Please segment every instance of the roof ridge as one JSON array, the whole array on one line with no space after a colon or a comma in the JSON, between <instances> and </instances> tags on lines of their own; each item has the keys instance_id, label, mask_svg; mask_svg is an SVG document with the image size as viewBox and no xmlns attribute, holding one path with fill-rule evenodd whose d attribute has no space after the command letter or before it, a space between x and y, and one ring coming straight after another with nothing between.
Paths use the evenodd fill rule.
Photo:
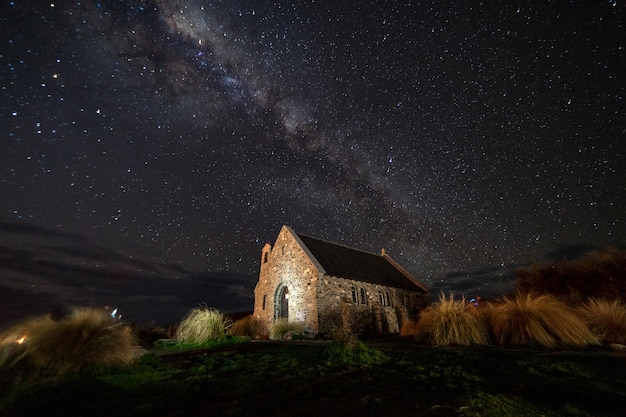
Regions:
<instances>
[{"instance_id":1,"label":"roof ridge","mask_svg":"<svg viewBox=\"0 0 626 417\"><path fill-rule=\"evenodd\" d=\"M343 243L339 243L325 239L297 232L295 232L298 236L316 240L320 241L337 246L343 247L343 248L355 251L360 252L379 257L384 256L374 252L347 245Z\"/></svg>"},{"instance_id":2,"label":"roof ridge","mask_svg":"<svg viewBox=\"0 0 626 417\"><path fill-rule=\"evenodd\" d=\"M289 228L290 232L310 259L320 265L325 274L332 276L375 284L423 292L429 292L427 288L415 277L384 252L380 254L355 247L351 247L343 243L339 243L302 233L298 233Z\"/></svg>"}]
</instances>

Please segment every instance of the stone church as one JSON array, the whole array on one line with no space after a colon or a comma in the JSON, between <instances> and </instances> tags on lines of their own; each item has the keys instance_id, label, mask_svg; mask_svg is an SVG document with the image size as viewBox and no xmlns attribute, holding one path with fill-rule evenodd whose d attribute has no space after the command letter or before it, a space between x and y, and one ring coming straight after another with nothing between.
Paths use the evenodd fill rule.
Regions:
<instances>
[{"instance_id":1,"label":"stone church","mask_svg":"<svg viewBox=\"0 0 626 417\"><path fill-rule=\"evenodd\" d=\"M262 249L259 280L255 288L254 317L269 329L276 320L285 319L302 323L310 335L327 335L339 326L348 331L356 333L397 333L405 320L416 321L420 311L429 304L430 294L426 286L412 276L382 251L381 255L352 248L298 233L287 226L283 226L273 246L268 243Z\"/></svg>"}]
</instances>

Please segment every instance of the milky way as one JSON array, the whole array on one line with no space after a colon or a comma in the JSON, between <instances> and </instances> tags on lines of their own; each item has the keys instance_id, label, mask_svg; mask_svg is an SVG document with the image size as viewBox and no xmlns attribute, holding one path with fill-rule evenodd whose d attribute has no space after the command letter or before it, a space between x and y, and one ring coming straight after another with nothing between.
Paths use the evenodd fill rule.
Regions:
<instances>
[{"instance_id":1,"label":"milky way","mask_svg":"<svg viewBox=\"0 0 626 417\"><path fill-rule=\"evenodd\" d=\"M467 5L457 2L317 2L169 1L155 1L7 2L1 2L0 103L0 215L5 221L22 222L83 236L126 255L177 264L190 271L229 271L255 275L262 245L273 240L284 223L300 232L372 251L384 248L392 257L433 287L483 292L503 290L516 267L610 245L623 246L626 229L626 124L624 99L626 83L625 3L613 1L534 5L495 2Z\"/></svg>"}]
</instances>

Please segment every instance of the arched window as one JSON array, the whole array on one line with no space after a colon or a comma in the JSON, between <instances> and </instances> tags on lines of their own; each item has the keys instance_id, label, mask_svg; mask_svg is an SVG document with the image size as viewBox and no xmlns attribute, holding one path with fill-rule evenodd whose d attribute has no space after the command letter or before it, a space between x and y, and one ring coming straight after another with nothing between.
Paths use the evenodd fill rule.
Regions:
<instances>
[{"instance_id":1,"label":"arched window","mask_svg":"<svg viewBox=\"0 0 626 417\"><path fill-rule=\"evenodd\" d=\"M386 293L386 304L387 306L391 306L390 297L390 295L388 291Z\"/></svg>"},{"instance_id":2,"label":"arched window","mask_svg":"<svg viewBox=\"0 0 626 417\"><path fill-rule=\"evenodd\" d=\"M365 305L367 302L366 296L364 288L360 288L360 296L361 304Z\"/></svg>"},{"instance_id":3,"label":"arched window","mask_svg":"<svg viewBox=\"0 0 626 417\"><path fill-rule=\"evenodd\" d=\"M351 294L353 303L356 304L358 303L357 296L357 292L355 287L353 285L351 288Z\"/></svg>"},{"instance_id":4,"label":"arched window","mask_svg":"<svg viewBox=\"0 0 626 417\"><path fill-rule=\"evenodd\" d=\"M384 300L382 291L380 291L378 292L379 296L379 300L381 305L384 305Z\"/></svg>"}]
</instances>

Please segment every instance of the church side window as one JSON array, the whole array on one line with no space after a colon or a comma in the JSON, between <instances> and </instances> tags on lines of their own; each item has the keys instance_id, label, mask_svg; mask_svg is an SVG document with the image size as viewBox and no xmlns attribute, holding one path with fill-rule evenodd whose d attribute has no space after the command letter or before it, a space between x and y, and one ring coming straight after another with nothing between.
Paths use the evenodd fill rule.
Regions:
<instances>
[{"instance_id":1,"label":"church side window","mask_svg":"<svg viewBox=\"0 0 626 417\"><path fill-rule=\"evenodd\" d=\"M364 288L360 288L360 296L361 304L365 305L366 304L367 304L366 296Z\"/></svg>"},{"instance_id":2,"label":"church side window","mask_svg":"<svg viewBox=\"0 0 626 417\"><path fill-rule=\"evenodd\" d=\"M384 300L382 291L380 291L378 292L380 304L384 306Z\"/></svg>"},{"instance_id":3,"label":"church side window","mask_svg":"<svg viewBox=\"0 0 626 417\"><path fill-rule=\"evenodd\" d=\"M386 304L387 306L391 306L390 297L390 296L389 292L386 292Z\"/></svg>"},{"instance_id":4,"label":"church side window","mask_svg":"<svg viewBox=\"0 0 626 417\"><path fill-rule=\"evenodd\" d=\"M351 287L351 291L352 299L353 303L357 304L358 303L357 296L357 292L355 287L353 286Z\"/></svg>"}]
</instances>

